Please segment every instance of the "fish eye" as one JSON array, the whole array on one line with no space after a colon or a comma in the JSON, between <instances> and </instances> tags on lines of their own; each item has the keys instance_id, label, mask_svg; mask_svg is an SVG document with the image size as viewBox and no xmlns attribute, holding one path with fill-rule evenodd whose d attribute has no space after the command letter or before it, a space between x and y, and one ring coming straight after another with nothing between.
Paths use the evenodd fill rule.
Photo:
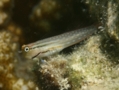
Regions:
<instances>
[{"instance_id":1,"label":"fish eye","mask_svg":"<svg viewBox=\"0 0 119 90\"><path fill-rule=\"evenodd\" d=\"M29 47L25 47L24 49L26 53L27 52L29 51Z\"/></svg>"}]
</instances>

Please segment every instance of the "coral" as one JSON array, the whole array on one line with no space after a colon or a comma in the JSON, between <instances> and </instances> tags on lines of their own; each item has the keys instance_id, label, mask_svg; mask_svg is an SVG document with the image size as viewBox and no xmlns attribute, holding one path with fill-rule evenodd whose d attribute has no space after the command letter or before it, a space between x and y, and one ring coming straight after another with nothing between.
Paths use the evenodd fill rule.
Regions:
<instances>
[{"instance_id":1,"label":"coral","mask_svg":"<svg viewBox=\"0 0 119 90\"><path fill-rule=\"evenodd\" d=\"M23 28L16 24L12 22L10 22L5 28L10 31L13 35L14 36L13 41L18 42L21 44L25 42L24 40L23 33Z\"/></svg>"},{"instance_id":2,"label":"coral","mask_svg":"<svg viewBox=\"0 0 119 90\"><path fill-rule=\"evenodd\" d=\"M36 90L37 90L37 88L35 84L33 83L35 82L29 81L25 81L25 80L21 78L17 78L14 73L15 63L15 61L16 63L19 57L17 56L16 55L18 51L18 44L14 42L14 38L13 40L14 36L9 32L4 30L0 32L0 90L22 90L20 89L25 90L31 90L36 88Z\"/></svg>"},{"instance_id":3,"label":"coral","mask_svg":"<svg viewBox=\"0 0 119 90\"><path fill-rule=\"evenodd\" d=\"M14 66L13 63L15 59L14 56L17 44L16 46L16 44L11 42L11 34L7 32L3 31L5 32L0 32L0 85L1 87L0 88L3 90L9 90L11 87L10 83L11 84L14 82L15 78L12 71L13 71Z\"/></svg>"},{"instance_id":4,"label":"coral","mask_svg":"<svg viewBox=\"0 0 119 90\"><path fill-rule=\"evenodd\" d=\"M49 0L51 1L47 0L41 0L41 2L39 2L39 4L35 7L34 8L32 13L30 17L33 22L37 24L37 26L40 26L38 27L45 29L43 30L48 30L52 27L49 27L52 25L50 25L53 20L56 19L56 20L60 18L61 16L59 12L60 4L56 1L58 0ZM47 18L47 20L44 19Z\"/></svg>"},{"instance_id":5,"label":"coral","mask_svg":"<svg viewBox=\"0 0 119 90\"><path fill-rule=\"evenodd\" d=\"M13 6L13 0L1 0L0 3L0 26L1 26L7 23L8 21L11 17L10 18L12 8Z\"/></svg>"},{"instance_id":6,"label":"coral","mask_svg":"<svg viewBox=\"0 0 119 90\"><path fill-rule=\"evenodd\" d=\"M79 1L68 0L70 1L64 0L65 1L57 0L42 0L34 7L30 16L30 18L32 25L33 25L38 28L40 28L41 32L43 30L45 32L49 32L50 30L50 32L54 30L55 31L51 33L53 33L59 31L63 31L66 26L70 26L71 28L70 23L71 25L73 20L75 23L74 22L75 27L76 25L78 26L80 22L80 21L85 22L84 18L85 19L88 20L89 18L90 17L86 14L88 14L88 10L85 10L88 8L83 7L83 2L81 6ZM90 24L91 20L90 22L87 24ZM57 26L59 27L61 28L57 28ZM76 12L79 11L81 12ZM93 23L93 18L92 21ZM82 13L83 12L85 13Z\"/></svg>"},{"instance_id":7,"label":"coral","mask_svg":"<svg viewBox=\"0 0 119 90\"><path fill-rule=\"evenodd\" d=\"M39 84L39 88L35 85L33 72L31 70L35 69L34 67L33 69L34 62L23 59L19 53L18 55L19 50L18 49L19 44L25 43L24 42L26 38L28 38L30 42L36 37L40 39L40 35L36 36L33 32L37 33L36 31L44 30L45 31L52 30L56 30L56 27L60 30L64 30L67 26L71 26L70 23L75 20L78 25L79 25L78 21L81 21L82 17L85 17L86 20L88 18L85 16L87 12L86 11L85 15L77 12L76 10L75 13L73 13L75 9L78 10L78 9L82 10L82 6L78 5L76 2L81 3L77 1L72 3L72 1L67 1L53 0L49 1L45 0L38 1L38 3L35 2L37 1L29 1L28 4L24 4L28 1L24 2L19 0L1 0L0 3L0 27L2 31L3 32L0 32L1 41L0 54L1 52L0 65L0 89L5 90L15 90L26 89L31 90L38 89L42 89L42 83ZM39 69L40 76L45 77L47 73L48 72L44 72L46 67L50 75L51 74L55 77L48 77L52 79L53 79L55 83L51 84L54 88L62 90L63 89L70 89L71 87L69 83L70 83L67 77L67 73L65 71L67 70L65 66L68 62L62 58L63 59L58 60L58 62L55 61L56 57L53 61L53 58L51 61L47 61L48 65L43 64L41 65L42 69ZM78 8L73 7L75 6L72 6L76 4L77 6ZM51 70L56 67L56 71ZM56 66L51 64L55 63L57 65ZM30 21L29 19L28 21L29 17L30 15ZM60 28L59 28L56 26L60 26ZM46 82L42 80L41 78L41 81ZM81 15L80 17L79 19L79 15ZM39 76L37 79L39 80ZM60 69L65 68L62 70ZM64 20L64 21L61 20L65 19ZM24 34L25 38L23 36ZM29 38L31 37L32 39Z\"/></svg>"},{"instance_id":8,"label":"coral","mask_svg":"<svg viewBox=\"0 0 119 90\"><path fill-rule=\"evenodd\" d=\"M118 61L119 63L119 58L118 54L119 52L118 48L119 48L118 42L119 38L119 33L118 29L119 29L118 23L119 13L118 11L119 7L119 0L112 1L114 0L107 0L103 1L99 0L57 0L24 0L26 1L18 0L0 0L0 89L3 90L52 90L54 87L54 90L100 90L98 89L105 90L113 90L118 89L119 77L119 73L118 67L119 69ZM67 55L63 54L58 54L47 58L43 58L40 64L33 61L24 59L19 52L18 47L25 43L29 43L36 40L47 37L49 33L50 35L58 34L67 30L71 30L89 25L93 23L101 23L104 28L103 34L93 36L86 41L85 44L76 47L73 52ZM37 76L35 78L34 74Z\"/></svg>"}]
</instances>

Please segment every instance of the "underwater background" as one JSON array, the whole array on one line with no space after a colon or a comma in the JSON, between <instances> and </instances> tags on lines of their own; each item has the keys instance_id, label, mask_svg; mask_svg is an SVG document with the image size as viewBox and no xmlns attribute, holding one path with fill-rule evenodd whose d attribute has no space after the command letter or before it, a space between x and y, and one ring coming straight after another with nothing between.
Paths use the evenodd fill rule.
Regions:
<instances>
[{"instance_id":1,"label":"underwater background","mask_svg":"<svg viewBox=\"0 0 119 90\"><path fill-rule=\"evenodd\" d=\"M103 0L105 1L97 0L23 0L0 0L0 90L119 90L119 30L119 0ZM91 36L87 39L79 44L73 46L65 50L58 54L53 55L43 59L43 62L39 64L39 63L32 60L28 60L24 58L21 54L21 46L32 42L63 33L69 31L89 26L94 24L98 24L101 28L98 32Z\"/></svg>"}]
</instances>

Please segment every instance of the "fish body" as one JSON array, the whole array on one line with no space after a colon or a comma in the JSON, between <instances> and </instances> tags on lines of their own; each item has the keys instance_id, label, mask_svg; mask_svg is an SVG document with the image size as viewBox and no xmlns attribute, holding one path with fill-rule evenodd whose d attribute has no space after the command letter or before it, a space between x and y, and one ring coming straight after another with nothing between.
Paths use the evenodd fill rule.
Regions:
<instances>
[{"instance_id":1,"label":"fish body","mask_svg":"<svg viewBox=\"0 0 119 90\"><path fill-rule=\"evenodd\" d=\"M73 31L67 32L66 33L55 36L41 40L37 41L36 42L25 45L22 46L22 51L25 57L25 58L30 59L39 58L46 57L48 56L59 52L65 48L75 44L78 43L86 38L87 38L94 33L97 29L97 27L93 25L94 26L90 26L85 28L78 29Z\"/></svg>"}]
</instances>

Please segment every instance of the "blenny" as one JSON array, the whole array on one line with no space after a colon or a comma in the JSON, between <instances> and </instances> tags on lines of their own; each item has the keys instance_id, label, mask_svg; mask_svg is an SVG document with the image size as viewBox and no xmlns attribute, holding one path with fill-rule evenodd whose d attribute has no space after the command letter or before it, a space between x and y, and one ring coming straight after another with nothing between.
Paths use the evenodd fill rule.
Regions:
<instances>
[{"instance_id":1,"label":"blenny","mask_svg":"<svg viewBox=\"0 0 119 90\"><path fill-rule=\"evenodd\" d=\"M30 59L39 58L46 57L48 56L59 52L65 48L77 43L78 43L86 38L87 38L95 32L97 31L97 27L94 25L84 28L78 29L73 31L67 32L66 33L55 36L41 40L25 45L22 46L22 53L23 53L25 58Z\"/></svg>"}]
</instances>

